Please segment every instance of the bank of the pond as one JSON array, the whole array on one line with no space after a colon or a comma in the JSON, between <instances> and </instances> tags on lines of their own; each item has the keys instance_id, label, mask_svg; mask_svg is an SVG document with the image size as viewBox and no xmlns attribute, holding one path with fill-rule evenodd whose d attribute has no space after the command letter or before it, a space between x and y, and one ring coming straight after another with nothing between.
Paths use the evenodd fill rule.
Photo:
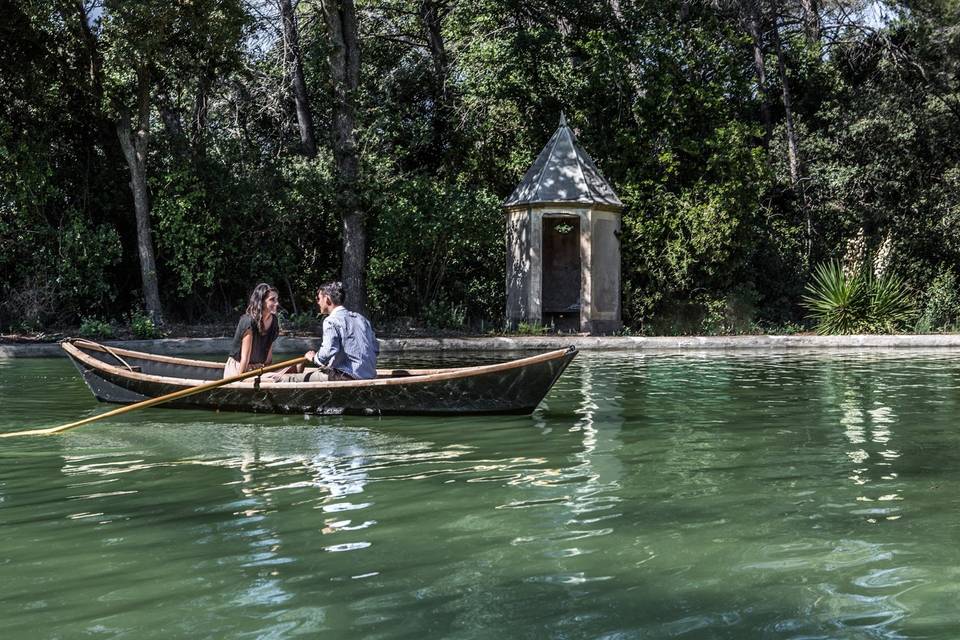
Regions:
<instances>
[{"instance_id":1,"label":"bank of the pond","mask_svg":"<svg viewBox=\"0 0 960 640\"><path fill-rule=\"evenodd\" d=\"M573 345L582 350L639 351L756 350L789 350L903 348L960 348L960 334L924 334L920 335L864 335L842 336L790 335L704 336L639 337L635 336L497 336L458 338L388 338L380 340L381 353L500 351L538 351L562 348ZM166 355L208 355L227 353L233 339L224 337L208 338L191 337L150 340L104 341L108 345ZM0 343L0 358L29 357L53 357L63 355L58 343L8 343ZM296 353L316 348L319 337L283 336L278 339L275 349L278 353Z\"/></svg>"}]
</instances>

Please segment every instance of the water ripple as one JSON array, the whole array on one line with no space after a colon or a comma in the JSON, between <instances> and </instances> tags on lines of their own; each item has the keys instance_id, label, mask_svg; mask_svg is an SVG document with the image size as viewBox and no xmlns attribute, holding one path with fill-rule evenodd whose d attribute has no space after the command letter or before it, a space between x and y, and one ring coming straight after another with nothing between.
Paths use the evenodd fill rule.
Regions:
<instances>
[{"instance_id":1,"label":"water ripple","mask_svg":"<svg viewBox=\"0 0 960 640\"><path fill-rule=\"evenodd\" d=\"M960 448L955 423L960 372L954 353L690 354L686 353L581 354L533 417L423 419L413 418L265 416L156 409L56 439L12 440L0 452L0 587L0 614L10 637L180 637L282 638L302 634L374 638L429 637L537 637L842 638L956 637L954 610L960 594L956 481L960 479ZM44 361L13 369L0 362L0 395L8 410L27 411L37 423L66 421L99 410L66 363ZM55 407L42 389L58 380L66 390ZM13 430L21 420L4 413L0 429Z\"/></svg>"}]
</instances>

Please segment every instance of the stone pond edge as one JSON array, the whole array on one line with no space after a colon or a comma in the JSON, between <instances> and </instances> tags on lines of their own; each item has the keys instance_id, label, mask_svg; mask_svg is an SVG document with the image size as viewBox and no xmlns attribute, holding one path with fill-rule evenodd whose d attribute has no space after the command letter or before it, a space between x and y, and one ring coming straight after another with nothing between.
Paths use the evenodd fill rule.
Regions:
<instances>
[{"instance_id":1,"label":"stone pond edge","mask_svg":"<svg viewBox=\"0 0 960 640\"><path fill-rule=\"evenodd\" d=\"M538 336L450 338L389 338L380 340L381 353L492 351L544 351L574 346L585 351L637 351L818 350L822 349L853 350L868 348L896 349L909 348L960 348L960 334L925 334L921 335L863 335L841 336L786 335L712 336L648 337L618 336ZM106 341L108 345L166 355L205 355L226 354L233 339L225 337L212 338L171 338L151 340ZM57 343L1 343L0 358L61 356L62 351ZM295 336L283 336L278 339L275 349L278 353L297 353L318 347L319 338Z\"/></svg>"}]
</instances>

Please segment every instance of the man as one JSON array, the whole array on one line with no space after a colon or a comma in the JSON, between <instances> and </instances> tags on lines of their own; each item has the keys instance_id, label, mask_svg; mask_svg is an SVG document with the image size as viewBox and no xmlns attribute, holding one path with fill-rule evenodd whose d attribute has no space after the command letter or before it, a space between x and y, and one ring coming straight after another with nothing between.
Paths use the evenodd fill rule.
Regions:
<instances>
[{"instance_id":1,"label":"man","mask_svg":"<svg viewBox=\"0 0 960 640\"><path fill-rule=\"evenodd\" d=\"M318 366L328 368L328 380L344 380L371 379L376 377L376 360L379 350L379 346L369 321L361 314L349 311L343 306L344 290L341 282L328 282L318 289L316 300L321 313L327 316L323 322L322 345L318 351L309 351L304 354L305 358L312 361Z\"/></svg>"}]
</instances>

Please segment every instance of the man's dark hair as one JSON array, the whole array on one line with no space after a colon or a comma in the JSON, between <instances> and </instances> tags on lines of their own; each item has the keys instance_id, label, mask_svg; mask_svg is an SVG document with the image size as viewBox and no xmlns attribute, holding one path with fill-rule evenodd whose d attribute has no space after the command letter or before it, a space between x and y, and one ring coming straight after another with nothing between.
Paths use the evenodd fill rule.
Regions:
<instances>
[{"instance_id":1,"label":"man's dark hair","mask_svg":"<svg viewBox=\"0 0 960 640\"><path fill-rule=\"evenodd\" d=\"M321 285L318 290L318 296L321 294L329 296L335 306L342 305L345 297L344 288L342 282L338 281L331 281Z\"/></svg>"}]
</instances>

